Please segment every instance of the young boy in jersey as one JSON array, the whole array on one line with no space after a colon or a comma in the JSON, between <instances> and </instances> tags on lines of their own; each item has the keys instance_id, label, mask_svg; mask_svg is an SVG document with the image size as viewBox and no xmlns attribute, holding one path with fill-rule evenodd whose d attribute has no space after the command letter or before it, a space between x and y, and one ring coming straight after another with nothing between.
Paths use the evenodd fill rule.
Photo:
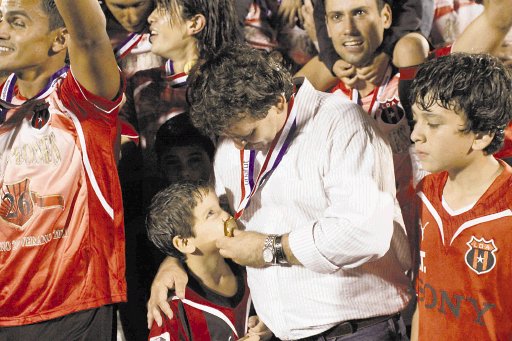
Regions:
<instances>
[{"instance_id":1,"label":"young boy in jersey","mask_svg":"<svg viewBox=\"0 0 512 341\"><path fill-rule=\"evenodd\" d=\"M189 275L189 280L185 295L186 299L181 300L174 296L169 302L174 314L173 319L165 318L161 326L154 322L150 332L150 340L157 340L160 336L167 340L228 340L241 338L248 329L249 310L251 302L249 291L245 277L245 269L224 259L216 246L216 239L225 234L225 223L230 218L229 214L220 207L218 199L213 189L205 182L176 182L155 195L149 208L147 219L148 238L163 252L169 256L182 260ZM254 327L248 334L265 339L272 335L263 324L258 322L256 316L252 316L250 324Z\"/></svg>"},{"instance_id":2,"label":"young boy in jersey","mask_svg":"<svg viewBox=\"0 0 512 341\"><path fill-rule=\"evenodd\" d=\"M505 162L495 159L492 154L501 147L504 137L504 129L512 117L512 74L498 59L487 55L454 54L429 61L421 66L410 91L415 125L411 136L423 168L431 173L419 184L418 194L422 201L421 214L420 261L416 284L418 301L413 326L413 340L463 340L469 336L475 340L508 340L512 334L511 314L512 298L510 283L512 279L512 191L512 170Z\"/></svg>"}]
</instances>

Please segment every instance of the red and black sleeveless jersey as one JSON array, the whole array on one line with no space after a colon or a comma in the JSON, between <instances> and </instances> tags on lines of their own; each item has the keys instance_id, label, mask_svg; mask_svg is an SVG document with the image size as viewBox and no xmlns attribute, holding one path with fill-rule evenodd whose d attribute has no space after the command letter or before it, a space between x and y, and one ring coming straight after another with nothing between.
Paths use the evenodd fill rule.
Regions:
<instances>
[{"instance_id":1,"label":"red and black sleeveless jersey","mask_svg":"<svg viewBox=\"0 0 512 341\"><path fill-rule=\"evenodd\" d=\"M246 281L245 269L230 263L231 267L237 278L237 293L231 297L224 297L208 289L189 273L189 280L185 295L187 299L181 300L174 296L170 298L169 302L174 314L172 319L165 317L161 328L154 322L149 335L149 341L190 341L194 340L207 341L226 341L236 340L246 334L247 323L251 302L249 290Z\"/></svg>"}]
</instances>

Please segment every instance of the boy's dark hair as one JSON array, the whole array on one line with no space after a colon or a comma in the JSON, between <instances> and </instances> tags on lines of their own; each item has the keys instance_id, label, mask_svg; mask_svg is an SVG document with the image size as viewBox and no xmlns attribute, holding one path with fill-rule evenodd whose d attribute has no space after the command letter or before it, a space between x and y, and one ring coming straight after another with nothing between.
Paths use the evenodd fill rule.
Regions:
<instances>
[{"instance_id":1,"label":"boy's dark hair","mask_svg":"<svg viewBox=\"0 0 512 341\"><path fill-rule=\"evenodd\" d=\"M43 0L42 3L42 7L44 11L48 16L49 20L49 30L51 31L58 28L65 27L65 25L64 21L59 12L54 1L55 0Z\"/></svg>"},{"instance_id":2,"label":"boy's dark hair","mask_svg":"<svg viewBox=\"0 0 512 341\"><path fill-rule=\"evenodd\" d=\"M189 78L189 86L187 98L190 104L190 113L193 124L208 135L221 135L232 124L248 116L258 120L266 117L270 108L278 103L279 96L283 95L288 99L291 95L293 88L291 75L282 65L274 60L268 53L254 49L246 45L236 44L223 49L217 56L197 64Z\"/></svg>"},{"instance_id":3,"label":"boy's dark hair","mask_svg":"<svg viewBox=\"0 0 512 341\"><path fill-rule=\"evenodd\" d=\"M489 55L479 54L455 53L450 55L431 60L421 65L411 88L409 100L423 110L428 110L433 104L437 104L446 109L453 110L459 114L464 114L466 118L466 125L463 131L477 133L494 133L495 135L491 143L483 150L487 154L493 154L501 148L504 138L504 129L512 118L512 73L499 59Z\"/></svg>"},{"instance_id":4,"label":"boy's dark hair","mask_svg":"<svg viewBox=\"0 0 512 341\"><path fill-rule=\"evenodd\" d=\"M197 146L203 149L209 157L210 161L213 161L215 149L214 145L211 139L201 133L198 129L193 126L188 113L183 113L169 119L157 130L154 148L157 155L158 162L160 162L163 153L173 147Z\"/></svg>"},{"instance_id":5,"label":"boy's dark hair","mask_svg":"<svg viewBox=\"0 0 512 341\"><path fill-rule=\"evenodd\" d=\"M196 36L198 45L198 49L200 58L205 58L205 56L213 55L224 46L233 43L241 41L242 37L241 29L234 6L233 0L155 0L157 8L165 9L171 16L171 20L178 18L185 20L191 19L194 15L201 14L206 18L206 26Z\"/></svg>"},{"instance_id":6,"label":"boy's dark hair","mask_svg":"<svg viewBox=\"0 0 512 341\"><path fill-rule=\"evenodd\" d=\"M180 182L172 184L159 192L154 196L148 209L148 213L146 219L146 225L148 237L159 250L169 256L184 260L186 257L173 246L173 238L178 235L182 238L195 237L193 227L195 223L193 210L197 205L211 189L207 182L197 181L199 182Z\"/></svg>"}]
</instances>

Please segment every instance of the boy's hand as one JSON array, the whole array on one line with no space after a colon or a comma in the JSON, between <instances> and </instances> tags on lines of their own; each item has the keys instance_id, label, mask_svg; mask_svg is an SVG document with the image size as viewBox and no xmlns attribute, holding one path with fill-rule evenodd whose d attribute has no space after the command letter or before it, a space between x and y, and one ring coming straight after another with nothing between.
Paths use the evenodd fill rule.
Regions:
<instances>
[{"instance_id":1,"label":"boy's hand","mask_svg":"<svg viewBox=\"0 0 512 341\"><path fill-rule=\"evenodd\" d=\"M168 296L168 291L175 288L175 292L178 297L183 298L185 297L185 289L188 281L188 277L186 273L179 263L177 259L171 257L167 257L160 266L151 286L151 295L147 305L147 315L148 329L151 329L154 320L160 327L162 324L162 320L161 311L170 319L174 316L167 300Z\"/></svg>"},{"instance_id":2,"label":"boy's hand","mask_svg":"<svg viewBox=\"0 0 512 341\"><path fill-rule=\"evenodd\" d=\"M265 234L249 231L234 230L234 237L222 237L217 240L216 245L219 249L220 254L225 258L230 258L237 263L244 266L248 266L256 268L260 268L265 266L263 259L263 249L266 236Z\"/></svg>"},{"instance_id":3,"label":"boy's hand","mask_svg":"<svg viewBox=\"0 0 512 341\"><path fill-rule=\"evenodd\" d=\"M381 52L380 54L374 57L373 62L369 66L358 68L356 72L358 77L375 85L380 85L382 82L385 75L387 69L390 63L390 58L386 53Z\"/></svg>"},{"instance_id":4,"label":"boy's hand","mask_svg":"<svg viewBox=\"0 0 512 341\"><path fill-rule=\"evenodd\" d=\"M333 66L333 71L336 76L349 88L353 88L357 81L358 81L358 77L355 66L346 62L340 58Z\"/></svg>"},{"instance_id":5,"label":"boy's hand","mask_svg":"<svg viewBox=\"0 0 512 341\"><path fill-rule=\"evenodd\" d=\"M248 323L249 328L247 334L239 340L242 341L265 341L270 340L273 334L267 326L259 319L257 315L249 316Z\"/></svg>"}]
</instances>

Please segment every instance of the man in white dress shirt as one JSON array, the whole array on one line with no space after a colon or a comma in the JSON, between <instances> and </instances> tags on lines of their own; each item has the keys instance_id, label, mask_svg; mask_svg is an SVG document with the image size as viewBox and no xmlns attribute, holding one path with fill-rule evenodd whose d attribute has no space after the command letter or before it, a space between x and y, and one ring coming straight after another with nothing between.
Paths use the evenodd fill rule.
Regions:
<instances>
[{"instance_id":1,"label":"man in white dress shirt","mask_svg":"<svg viewBox=\"0 0 512 341\"><path fill-rule=\"evenodd\" d=\"M316 91L307 80L294 85L288 71L264 54L242 46L235 46L202 65L190 83L191 116L194 124L209 134L213 133L221 136L215 160L216 187L219 193L224 192L241 229L217 242L221 254L247 267L248 280L256 311L261 319L280 339L333 340L401 340L405 335L405 328L399 314L410 299L410 279L405 275L410 266L410 253L401 214L395 195L395 184L391 149L371 119L361 107L340 96ZM169 316L165 302L167 288L176 285L177 294L181 296L186 279L175 263L166 259L153 285L153 296L148 305L150 315L159 321L158 306Z\"/></svg>"}]
</instances>

